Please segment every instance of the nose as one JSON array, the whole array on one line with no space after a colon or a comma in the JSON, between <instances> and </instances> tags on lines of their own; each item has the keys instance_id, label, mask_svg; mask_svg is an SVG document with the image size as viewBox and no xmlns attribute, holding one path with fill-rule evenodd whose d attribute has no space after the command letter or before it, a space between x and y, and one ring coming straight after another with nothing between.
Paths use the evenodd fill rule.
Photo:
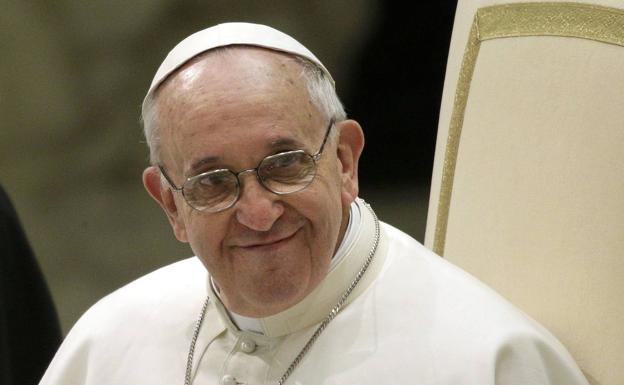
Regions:
<instances>
[{"instance_id":1,"label":"nose","mask_svg":"<svg viewBox=\"0 0 624 385\"><path fill-rule=\"evenodd\" d=\"M241 185L240 197L235 206L237 221L241 224L252 230L259 231L268 231L284 212L284 206L280 203L277 195L269 191L261 185L254 170L250 170L239 174L239 178ZM250 174L245 179L244 174Z\"/></svg>"}]
</instances>

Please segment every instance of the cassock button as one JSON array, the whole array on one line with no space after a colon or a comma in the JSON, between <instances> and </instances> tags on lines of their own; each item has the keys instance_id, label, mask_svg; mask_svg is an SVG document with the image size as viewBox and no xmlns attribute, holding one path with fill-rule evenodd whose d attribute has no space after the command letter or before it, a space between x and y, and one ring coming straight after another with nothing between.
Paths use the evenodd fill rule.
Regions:
<instances>
[{"instance_id":1,"label":"cassock button","mask_svg":"<svg viewBox=\"0 0 624 385\"><path fill-rule=\"evenodd\" d=\"M246 353L253 353L256 349L256 344L253 340L247 339L245 339L241 341L240 346L241 350Z\"/></svg>"},{"instance_id":2,"label":"cassock button","mask_svg":"<svg viewBox=\"0 0 624 385\"><path fill-rule=\"evenodd\" d=\"M237 385L238 383L236 380L236 378L230 375L224 375L221 380L221 385Z\"/></svg>"}]
</instances>

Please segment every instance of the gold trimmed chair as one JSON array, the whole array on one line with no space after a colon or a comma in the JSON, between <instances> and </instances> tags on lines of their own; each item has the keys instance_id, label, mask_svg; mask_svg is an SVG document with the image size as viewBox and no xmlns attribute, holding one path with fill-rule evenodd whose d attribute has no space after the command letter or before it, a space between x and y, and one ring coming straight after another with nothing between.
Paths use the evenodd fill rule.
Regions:
<instances>
[{"instance_id":1,"label":"gold trimmed chair","mask_svg":"<svg viewBox=\"0 0 624 385\"><path fill-rule=\"evenodd\" d=\"M588 2L505 2L493 0L459 0L449 55L441 108L425 242L429 248L478 277L548 328L566 345L592 384L615 385L624 383L624 259L624 0L592 0Z\"/></svg>"}]
</instances>

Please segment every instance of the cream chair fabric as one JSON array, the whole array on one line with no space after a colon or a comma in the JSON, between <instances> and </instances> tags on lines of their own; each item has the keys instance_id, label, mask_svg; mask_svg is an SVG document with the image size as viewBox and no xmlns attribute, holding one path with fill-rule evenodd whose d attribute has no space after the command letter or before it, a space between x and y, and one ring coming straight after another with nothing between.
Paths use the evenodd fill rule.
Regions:
<instances>
[{"instance_id":1,"label":"cream chair fabric","mask_svg":"<svg viewBox=\"0 0 624 385\"><path fill-rule=\"evenodd\" d=\"M480 278L548 328L566 345L593 384L615 385L624 383L624 190L624 0L605 0L588 3L551 2L533 3L474 0L459 0L449 56L441 111L425 244L441 255Z\"/></svg>"}]
</instances>

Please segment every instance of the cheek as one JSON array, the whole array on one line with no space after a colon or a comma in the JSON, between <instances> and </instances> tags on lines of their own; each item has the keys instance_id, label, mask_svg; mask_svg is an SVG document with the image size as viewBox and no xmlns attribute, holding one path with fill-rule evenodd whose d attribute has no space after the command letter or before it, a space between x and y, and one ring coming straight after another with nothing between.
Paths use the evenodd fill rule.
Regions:
<instances>
[{"instance_id":1,"label":"cheek","mask_svg":"<svg viewBox=\"0 0 624 385\"><path fill-rule=\"evenodd\" d=\"M343 185L342 180L342 166L339 160L333 153L331 159L327 159L327 163L324 170L319 170L321 175L317 175L322 177L324 183L327 187L326 188L330 191L332 195L340 194Z\"/></svg>"},{"instance_id":2,"label":"cheek","mask_svg":"<svg viewBox=\"0 0 624 385\"><path fill-rule=\"evenodd\" d=\"M308 241L316 255L333 255L333 249L336 243L342 219L342 207L340 190L333 179L327 180L323 178L319 181L318 187L310 190L307 195L307 199L303 203L304 216L306 216L311 224L311 232Z\"/></svg>"},{"instance_id":3,"label":"cheek","mask_svg":"<svg viewBox=\"0 0 624 385\"><path fill-rule=\"evenodd\" d=\"M337 167L333 167L328 169L316 176L317 180L314 181L314 187L311 191L314 197L317 202L318 208L316 214L318 216L322 214L318 210L321 210L321 212L329 217L325 219L331 221L334 216L340 217L342 206L341 200L342 190L342 184Z\"/></svg>"},{"instance_id":4,"label":"cheek","mask_svg":"<svg viewBox=\"0 0 624 385\"><path fill-rule=\"evenodd\" d=\"M212 264L219 261L225 232L225 226L220 224L219 218L215 216L209 216L194 210L186 218L185 222L190 245L193 252L203 260Z\"/></svg>"}]
</instances>

